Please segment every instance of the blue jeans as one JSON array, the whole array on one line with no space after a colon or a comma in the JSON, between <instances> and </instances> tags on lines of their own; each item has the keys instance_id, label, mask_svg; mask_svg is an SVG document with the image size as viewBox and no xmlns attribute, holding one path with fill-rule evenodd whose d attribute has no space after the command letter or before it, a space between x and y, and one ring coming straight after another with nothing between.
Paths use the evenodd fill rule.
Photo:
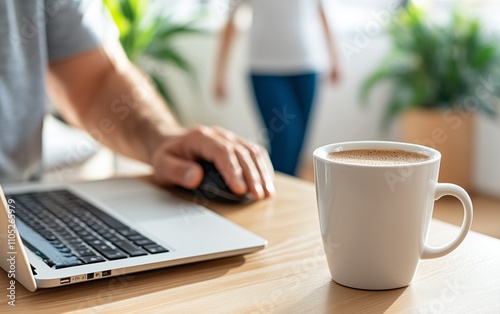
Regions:
<instances>
[{"instance_id":1,"label":"blue jeans","mask_svg":"<svg viewBox=\"0 0 500 314\"><path fill-rule=\"evenodd\" d=\"M255 99L266 127L270 146L270 156L275 170L291 175L296 174L298 164L306 133L309 118L317 86L317 72L297 75L280 75L282 76L269 75L251 74L251 79L254 91Z\"/></svg>"}]
</instances>

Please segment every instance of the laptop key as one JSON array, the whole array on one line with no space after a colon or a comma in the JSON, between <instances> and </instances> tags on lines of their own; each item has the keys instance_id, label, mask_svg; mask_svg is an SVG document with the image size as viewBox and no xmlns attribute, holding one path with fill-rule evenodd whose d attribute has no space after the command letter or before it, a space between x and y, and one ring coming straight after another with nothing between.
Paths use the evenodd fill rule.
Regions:
<instances>
[{"instance_id":1,"label":"laptop key","mask_svg":"<svg viewBox=\"0 0 500 314\"><path fill-rule=\"evenodd\" d=\"M96 250L101 254L108 259L112 260L115 259L119 259L128 257L127 255L120 250L115 248L113 248L108 245L102 241L98 240L96 240L89 243L95 250Z\"/></svg>"},{"instance_id":2,"label":"laptop key","mask_svg":"<svg viewBox=\"0 0 500 314\"><path fill-rule=\"evenodd\" d=\"M92 234L86 230L81 230L83 231L76 231L77 235L81 237L84 237L87 236Z\"/></svg>"},{"instance_id":3,"label":"laptop key","mask_svg":"<svg viewBox=\"0 0 500 314\"><path fill-rule=\"evenodd\" d=\"M79 225L72 228L73 233L74 232L77 232L85 230L82 226Z\"/></svg>"},{"instance_id":4,"label":"laptop key","mask_svg":"<svg viewBox=\"0 0 500 314\"><path fill-rule=\"evenodd\" d=\"M126 254L119 250L110 250L108 251L104 251L100 252L103 256L110 260L114 260L119 259L126 258L128 257Z\"/></svg>"},{"instance_id":5,"label":"laptop key","mask_svg":"<svg viewBox=\"0 0 500 314\"><path fill-rule=\"evenodd\" d=\"M122 235L128 238L128 237L136 235L139 235L140 237L140 234L134 230L127 227L123 228L116 229L117 233L118 232Z\"/></svg>"},{"instance_id":6,"label":"laptop key","mask_svg":"<svg viewBox=\"0 0 500 314\"><path fill-rule=\"evenodd\" d=\"M61 247L63 248L58 248L59 252L64 253L69 253L72 251L67 247Z\"/></svg>"},{"instance_id":7,"label":"laptop key","mask_svg":"<svg viewBox=\"0 0 500 314\"><path fill-rule=\"evenodd\" d=\"M59 232L58 234L61 238L66 239L71 238L74 236L70 233L65 231L63 232Z\"/></svg>"},{"instance_id":8,"label":"laptop key","mask_svg":"<svg viewBox=\"0 0 500 314\"><path fill-rule=\"evenodd\" d=\"M101 245L94 247L94 248L100 252L108 251L112 251L116 249L108 245L104 244L102 245Z\"/></svg>"},{"instance_id":9,"label":"laptop key","mask_svg":"<svg viewBox=\"0 0 500 314\"><path fill-rule=\"evenodd\" d=\"M85 245L85 244L82 240L75 238L76 239L69 240L67 243L71 246L75 247L83 245Z\"/></svg>"},{"instance_id":10,"label":"laptop key","mask_svg":"<svg viewBox=\"0 0 500 314\"><path fill-rule=\"evenodd\" d=\"M88 264L93 263L104 262L105 260L104 258L100 256L95 256L96 255L92 256L84 256L79 258L85 263Z\"/></svg>"},{"instance_id":11,"label":"laptop key","mask_svg":"<svg viewBox=\"0 0 500 314\"><path fill-rule=\"evenodd\" d=\"M95 222L94 221L94 218L89 216L88 214L86 215L84 215L80 217L81 221L82 221L88 224L91 223Z\"/></svg>"},{"instance_id":12,"label":"laptop key","mask_svg":"<svg viewBox=\"0 0 500 314\"><path fill-rule=\"evenodd\" d=\"M117 237L115 236L111 236L113 237L106 238L109 242L114 243L118 241L122 241L124 239L122 238Z\"/></svg>"},{"instance_id":13,"label":"laptop key","mask_svg":"<svg viewBox=\"0 0 500 314\"><path fill-rule=\"evenodd\" d=\"M54 247L59 250L60 249L67 248L67 246L66 245L59 241L59 243L55 243L53 242L55 241L51 242Z\"/></svg>"},{"instance_id":14,"label":"laptop key","mask_svg":"<svg viewBox=\"0 0 500 314\"><path fill-rule=\"evenodd\" d=\"M135 244L143 247L145 246L152 245L156 245L156 243L146 238L142 238L144 239L134 241Z\"/></svg>"},{"instance_id":15,"label":"laptop key","mask_svg":"<svg viewBox=\"0 0 500 314\"><path fill-rule=\"evenodd\" d=\"M103 224L98 222L94 222L94 223L89 224L90 228L97 232L99 231L97 230L105 229L107 232L109 229L109 227Z\"/></svg>"},{"instance_id":16,"label":"laptop key","mask_svg":"<svg viewBox=\"0 0 500 314\"><path fill-rule=\"evenodd\" d=\"M56 264L55 267L57 269L65 268L70 267L82 265L84 264L83 262L77 259L74 259L74 260L66 262L62 264Z\"/></svg>"},{"instance_id":17,"label":"laptop key","mask_svg":"<svg viewBox=\"0 0 500 314\"><path fill-rule=\"evenodd\" d=\"M90 235L83 236L82 239L87 242L99 241L99 240L96 236L92 235L88 234Z\"/></svg>"},{"instance_id":18,"label":"laptop key","mask_svg":"<svg viewBox=\"0 0 500 314\"><path fill-rule=\"evenodd\" d=\"M53 240L55 241L50 241L50 242L54 247L58 247L62 245L65 245L59 240Z\"/></svg>"},{"instance_id":19,"label":"laptop key","mask_svg":"<svg viewBox=\"0 0 500 314\"><path fill-rule=\"evenodd\" d=\"M42 235L46 240L51 241L57 240L57 237L52 234L53 233L47 232L43 232L45 233L40 233L40 235Z\"/></svg>"},{"instance_id":20,"label":"laptop key","mask_svg":"<svg viewBox=\"0 0 500 314\"><path fill-rule=\"evenodd\" d=\"M78 248L75 252L76 255L80 257L93 256L96 254L91 250L89 249L82 249L78 250Z\"/></svg>"},{"instance_id":21,"label":"laptop key","mask_svg":"<svg viewBox=\"0 0 500 314\"><path fill-rule=\"evenodd\" d=\"M30 227L34 230L39 231L43 231L48 229L44 228L46 227L40 224L40 223L35 221L35 222L29 224Z\"/></svg>"},{"instance_id":22,"label":"laptop key","mask_svg":"<svg viewBox=\"0 0 500 314\"><path fill-rule=\"evenodd\" d=\"M67 235L61 237L61 238L66 241L69 241L75 239L77 238L73 235L69 234Z\"/></svg>"},{"instance_id":23,"label":"laptop key","mask_svg":"<svg viewBox=\"0 0 500 314\"><path fill-rule=\"evenodd\" d=\"M141 246L157 244L155 242L139 234L136 235L134 235L127 237L127 238L132 241L137 245Z\"/></svg>"},{"instance_id":24,"label":"laptop key","mask_svg":"<svg viewBox=\"0 0 500 314\"><path fill-rule=\"evenodd\" d=\"M133 257L138 256L147 255L148 253L144 250L141 248L136 246L131 243L124 241L117 241L113 243L115 245L124 251L129 255Z\"/></svg>"},{"instance_id":25,"label":"laptop key","mask_svg":"<svg viewBox=\"0 0 500 314\"><path fill-rule=\"evenodd\" d=\"M109 240L111 238L117 238L117 234L113 232L109 232L111 231L109 230L106 232L101 234L99 234L103 237ZM112 240L111 242L113 242Z\"/></svg>"},{"instance_id":26,"label":"laptop key","mask_svg":"<svg viewBox=\"0 0 500 314\"><path fill-rule=\"evenodd\" d=\"M159 245L155 244L154 245L150 245L144 246L144 250L145 249L151 253L154 254L168 252L170 251Z\"/></svg>"},{"instance_id":27,"label":"laptop key","mask_svg":"<svg viewBox=\"0 0 500 314\"><path fill-rule=\"evenodd\" d=\"M75 245L71 246L72 249L76 251L81 250L91 249L90 248L88 245L81 243L83 244Z\"/></svg>"},{"instance_id":28,"label":"laptop key","mask_svg":"<svg viewBox=\"0 0 500 314\"><path fill-rule=\"evenodd\" d=\"M88 241L86 242L93 247L99 246L105 244L104 242L99 239L95 238L94 240Z\"/></svg>"},{"instance_id":29,"label":"laptop key","mask_svg":"<svg viewBox=\"0 0 500 314\"><path fill-rule=\"evenodd\" d=\"M140 240L147 239L147 238L139 234L135 234L127 236L128 239L134 241Z\"/></svg>"},{"instance_id":30,"label":"laptop key","mask_svg":"<svg viewBox=\"0 0 500 314\"><path fill-rule=\"evenodd\" d=\"M56 226L52 227L51 228L55 231L59 233L60 232L64 232L67 230L64 227L58 224Z\"/></svg>"}]
</instances>

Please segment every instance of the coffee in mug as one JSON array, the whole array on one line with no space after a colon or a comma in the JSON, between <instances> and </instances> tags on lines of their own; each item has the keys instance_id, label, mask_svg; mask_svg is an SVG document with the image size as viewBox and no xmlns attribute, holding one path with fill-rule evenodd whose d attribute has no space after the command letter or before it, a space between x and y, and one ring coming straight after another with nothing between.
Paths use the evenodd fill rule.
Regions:
<instances>
[{"instance_id":1,"label":"coffee in mug","mask_svg":"<svg viewBox=\"0 0 500 314\"><path fill-rule=\"evenodd\" d=\"M379 166L386 165L401 165L415 163L425 161L430 157L419 153L400 150L378 149L360 149L358 150L354 150L331 152L328 156L328 158L334 161L352 164L367 165Z\"/></svg>"}]
</instances>

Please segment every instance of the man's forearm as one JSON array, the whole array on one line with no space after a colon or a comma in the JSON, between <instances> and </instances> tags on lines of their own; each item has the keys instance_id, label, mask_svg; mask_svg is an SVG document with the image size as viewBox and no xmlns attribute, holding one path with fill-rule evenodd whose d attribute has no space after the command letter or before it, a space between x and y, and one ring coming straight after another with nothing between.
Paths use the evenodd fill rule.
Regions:
<instances>
[{"instance_id":1,"label":"man's forearm","mask_svg":"<svg viewBox=\"0 0 500 314\"><path fill-rule=\"evenodd\" d=\"M133 65L129 65L128 69L112 70L107 74L98 90L90 101L92 105L79 117L84 128L96 139L112 149L127 156L149 163L154 150L168 136L175 133L180 133L182 130L149 80Z\"/></svg>"},{"instance_id":2,"label":"man's forearm","mask_svg":"<svg viewBox=\"0 0 500 314\"><path fill-rule=\"evenodd\" d=\"M135 159L150 163L153 151L169 134L181 132L180 127L151 83L127 58L117 41L70 59L55 63L50 65L49 82L58 99L60 111L69 122L87 130L94 138L118 152Z\"/></svg>"}]
</instances>

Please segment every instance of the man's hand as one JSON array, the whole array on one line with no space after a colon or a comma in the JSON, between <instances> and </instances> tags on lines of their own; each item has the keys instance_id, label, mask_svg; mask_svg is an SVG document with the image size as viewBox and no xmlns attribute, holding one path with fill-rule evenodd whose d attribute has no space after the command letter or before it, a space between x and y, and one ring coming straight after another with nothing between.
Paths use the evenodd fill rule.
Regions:
<instances>
[{"instance_id":1,"label":"man's hand","mask_svg":"<svg viewBox=\"0 0 500 314\"><path fill-rule=\"evenodd\" d=\"M274 182L274 171L267 152L263 147L249 142L242 138L222 128L200 126L184 132L182 134L170 136L157 148L152 157L151 163L154 168L155 178L158 183L166 185L178 185L191 189L196 188L201 182L203 178L203 169L194 161L202 159L213 162L232 191L238 194L249 192L256 200L275 194Z\"/></svg>"}]
</instances>

